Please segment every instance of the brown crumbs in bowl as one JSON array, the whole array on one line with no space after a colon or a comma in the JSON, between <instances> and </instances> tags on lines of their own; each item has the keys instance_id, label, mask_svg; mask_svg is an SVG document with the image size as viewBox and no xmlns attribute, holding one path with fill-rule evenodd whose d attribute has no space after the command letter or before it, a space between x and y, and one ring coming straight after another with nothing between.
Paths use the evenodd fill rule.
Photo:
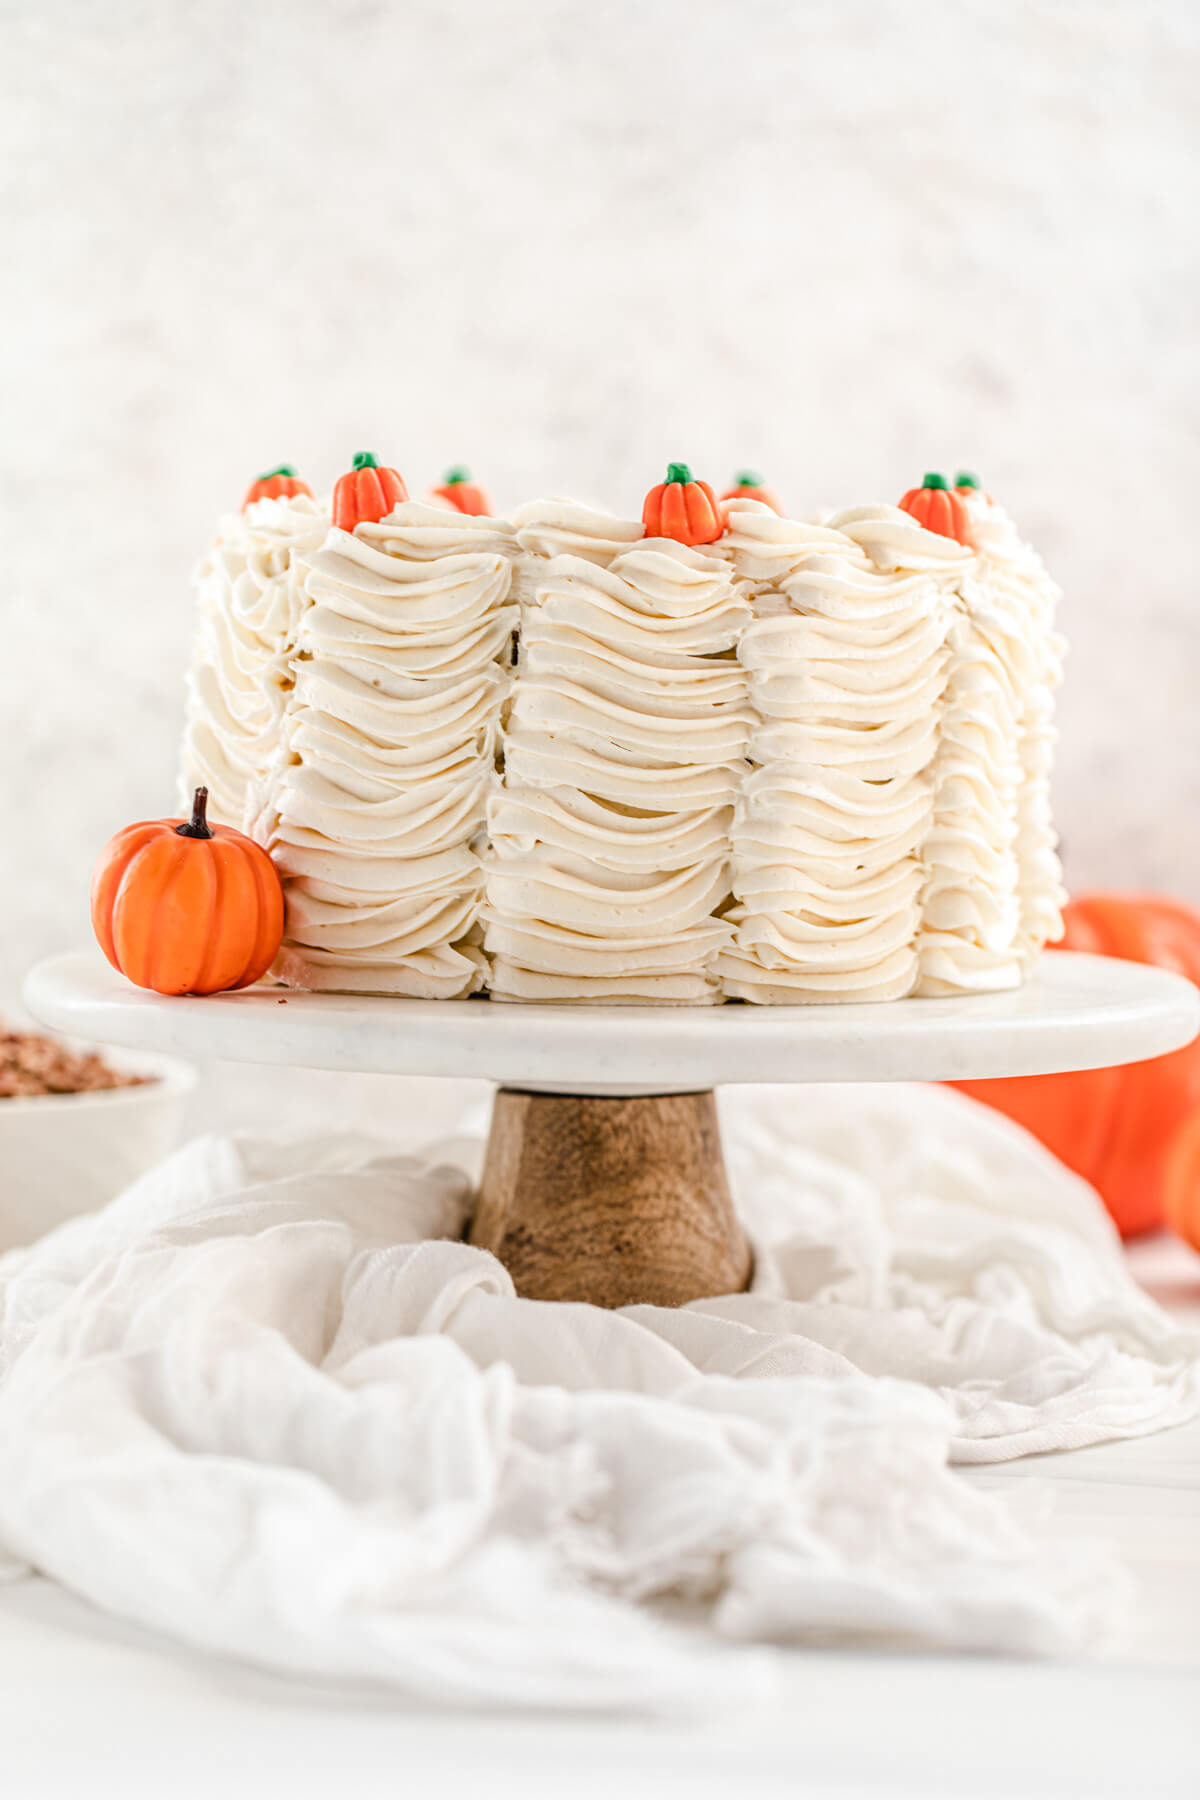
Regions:
<instances>
[{"instance_id":1,"label":"brown crumbs in bowl","mask_svg":"<svg viewBox=\"0 0 1200 1800\"><path fill-rule=\"evenodd\" d=\"M73 1094L142 1085L152 1078L113 1069L100 1055L75 1053L59 1042L37 1034L0 1031L0 1099L7 1098Z\"/></svg>"}]
</instances>

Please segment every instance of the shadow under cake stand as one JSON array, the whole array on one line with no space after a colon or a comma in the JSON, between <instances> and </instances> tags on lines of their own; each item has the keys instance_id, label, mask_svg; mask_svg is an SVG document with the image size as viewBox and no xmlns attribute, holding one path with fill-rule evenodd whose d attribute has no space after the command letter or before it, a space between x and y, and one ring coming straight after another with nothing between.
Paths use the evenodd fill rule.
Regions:
<instances>
[{"instance_id":1,"label":"shadow under cake stand","mask_svg":"<svg viewBox=\"0 0 1200 1800\"><path fill-rule=\"evenodd\" d=\"M1200 1032L1200 990L1182 977L1144 965L1072 952L1044 952L1025 987L992 995L845 1005L683 1008L447 1002L306 993L269 987L199 998L167 998L136 989L94 951L60 955L35 967L24 986L27 1006L45 1025L84 1039L187 1057L414 1076L488 1079L499 1084L471 1241L497 1254L525 1297L618 1306L640 1302L673 1305L747 1286L752 1256L727 1187L713 1089L720 1084L980 1079L1076 1070L1145 1060L1184 1046Z\"/></svg>"}]
</instances>

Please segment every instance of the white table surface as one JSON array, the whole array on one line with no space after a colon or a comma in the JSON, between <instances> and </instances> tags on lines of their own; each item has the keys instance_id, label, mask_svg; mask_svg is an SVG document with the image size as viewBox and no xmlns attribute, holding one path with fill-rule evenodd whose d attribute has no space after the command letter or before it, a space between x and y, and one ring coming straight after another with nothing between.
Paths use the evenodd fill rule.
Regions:
<instances>
[{"instance_id":1,"label":"white table surface","mask_svg":"<svg viewBox=\"0 0 1200 1800\"><path fill-rule=\"evenodd\" d=\"M441 1713L376 1696L297 1684L182 1650L106 1619L45 1580L0 1587L0 1791L16 1800L119 1795L125 1800L319 1800L409 1796L583 1800L601 1796L817 1800L1097 1800L1200 1795L1200 1429L1199 1425L1143 1440L972 1472L967 1478L987 1484L1049 1482L1061 1527L1110 1541L1138 1581L1140 1592L1129 1636L1086 1660L1045 1662L851 1651L788 1652L782 1697L764 1710L671 1723ZM1200 1257L1163 1238L1135 1248L1133 1267L1162 1302L1200 1326Z\"/></svg>"}]
</instances>

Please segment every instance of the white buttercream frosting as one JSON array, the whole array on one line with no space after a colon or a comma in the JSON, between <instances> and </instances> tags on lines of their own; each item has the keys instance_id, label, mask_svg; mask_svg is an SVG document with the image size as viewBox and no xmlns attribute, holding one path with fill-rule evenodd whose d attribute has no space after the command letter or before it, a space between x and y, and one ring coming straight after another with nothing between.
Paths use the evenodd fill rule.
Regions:
<instances>
[{"instance_id":1,"label":"white buttercream frosting","mask_svg":"<svg viewBox=\"0 0 1200 1800\"><path fill-rule=\"evenodd\" d=\"M329 527L328 511L308 496L262 499L223 520L217 540L196 570L197 628L188 680L188 697L180 776L180 804L188 811L195 786L208 786L210 818L240 828L246 823L248 791L264 774L277 751L280 728L291 681L289 661L303 604L303 556L320 543Z\"/></svg>"},{"instance_id":2,"label":"white buttercream frosting","mask_svg":"<svg viewBox=\"0 0 1200 1800\"><path fill-rule=\"evenodd\" d=\"M815 524L788 519L748 497L730 502L723 539L700 550L645 536L642 524L566 500L532 501L507 522L410 501L351 535L328 527L328 509L309 499L265 500L227 521L199 573L200 622L190 681L182 786L208 785L214 816L249 828L270 847L285 880L288 923L277 976L298 986L453 998L487 989L496 999L680 1003L864 1001L1015 986L1058 925L1062 892L1048 788L1062 644L1053 627L1058 591L1000 507L969 494L970 546L928 531L895 506L856 507Z\"/></svg>"},{"instance_id":3,"label":"white buttercream frosting","mask_svg":"<svg viewBox=\"0 0 1200 1800\"><path fill-rule=\"evenodd\" d=\"M1010 636L1020 641L1025 653L1016 673L1019 729L1019 763L1015 847L1017 870L1020 959L1026 972L1040 946L1060 935L1065 894L1051 812L1050 779L1056 735L1053 722L1054 694L1061 681L1065 643L1054 627L1060 592L1035 551L1020 536L1005 510L978 493L967 498L978 555L976 582L998 613L1008 619Z\"/></svg>"},{"instance_id":4,"label":"white buttercream frosting","mask_svg":"<svg viewBox=\"0 0 1200 1800\"><path fill-rule=\"evenodd\" d=\"M512 523L520 549L543 560L567 553L607 567L617 555L645 536L643 525L566 498L547 498L526 503L514 512Z\"/></svg>"},{"instance_id":5,"label":"white buttercream frosting","mask_svg":"<svg viewBox=\"0 0 1200 1800\"><path fill-rule=\"evenodd\" d=\"M974 542L968 546L926 530L900 508L863 506L834 515L817 528L775 518L751 502L732 507L727 542L736 570L754 584L756 618L739 645L757 717L748 752L754 768L739 799L734 828L735 943L718 961L726 993L759 1000L889 999L909 992L940 994L1014 986L1057 923L1061 888L1047 794L1052 702L1062 648L1051 627L1056 590L1000 511L979 495L969 502Z\"/></svg>"},{"instance_id":6,"label":"white buttercream frosting","mask_svg":"<svg viewBox=\"0 0 1200 1800\"><path fill-rule=\"evenodd\" d=\"M711 965L732 930L718 915L729 894L730 827L750 721L744 676L731 652L750 614L724 563L670 540L630 540L613 558L558 555L546 565L522 609L517 682L504 740L505 784L490 800L486 927L493 996L506 999L710 1002L720 997Z\"/></svg>"},{"instance_id":7,"label":"white buttercream frosting","mask_svg":"<svg viewBox=\"0 0 1200 1800\"><path fill-rule=\"evenodd\" d=\"M495 770L500 713L509 685L509 651L517 611L509 602L514 544L504 521L453 514L419 502L406 502L379 524L360 524L353 536L335 528L310 557L294 665L295 680L282 756L264 790L255 829L284 875L287 906L285 939L276 974L293 985L441 998L461 997L483 986L484 962L477 938L482 879L479 845Z\"/></svg>"},{"instance_id":8,"label":"white buttercream frosting","mask_svg":"<svg viewBox=\"0 0 1200 1800\"><path fill-rule=\"evenodd\" d=\"M735 497L725 506L726 532L713 551L719 548L729 556L739 576L756 584L778 583L802 562L823 551L835 555L846 553L846 543L842 534L819 525L795 521L748 497Z\"/></svg>"},{"instance_id":9,"label":"white buttercream frosting","mask_svg":"<svg viewBox=\"0 0 1200 1800\"><path fill-rule=\"evenodd\" d=\"M748 752L753 769L739 797L733 830L736 939L717 964L727 994L751 1001L889 1000L911 992L916 982L924 846L933 814L929 769L937 749L936 714L944 682L946 614L954 573L970 554L936 539L894 509L860 509L823 526L808 526L742 507L731 517L734 566L755 582L755 618L738 645L756 715Z\"/></svg>"}]
</instances>

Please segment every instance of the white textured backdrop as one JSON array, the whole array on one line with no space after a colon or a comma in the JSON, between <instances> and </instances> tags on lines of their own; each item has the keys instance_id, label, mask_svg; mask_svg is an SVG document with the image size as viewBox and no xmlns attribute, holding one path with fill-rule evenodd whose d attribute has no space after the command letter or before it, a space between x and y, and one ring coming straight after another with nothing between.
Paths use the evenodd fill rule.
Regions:
<instances>
[{"instance_id":1,"label":"white textured backdrop","mask_svg":"<svg viewBox=\"0 0 1200 1800\"><path fill-rule=\"evenodd\" d=\"M561 490L633 509L670 454L720 480L739 463L759 465L799 509L895 497L928 467L974 466L1040 544L1067 591L1064 624L1073 641L1056 796L1072 883L1159 884L1200 900L1200 624L1191 515L1199 478L1200 6L1193 4L747 0L397 0L397 4L269 0L0 0L0 480L1 546L0 1004L38 954L85 939L87 873L100 842L123 821L169 809L189 621L188 567L257 469L287 457L324 487L362 446L398 462L415 491L452 460L468 459L505 501Z\"/></svg>"}]
</instances>

